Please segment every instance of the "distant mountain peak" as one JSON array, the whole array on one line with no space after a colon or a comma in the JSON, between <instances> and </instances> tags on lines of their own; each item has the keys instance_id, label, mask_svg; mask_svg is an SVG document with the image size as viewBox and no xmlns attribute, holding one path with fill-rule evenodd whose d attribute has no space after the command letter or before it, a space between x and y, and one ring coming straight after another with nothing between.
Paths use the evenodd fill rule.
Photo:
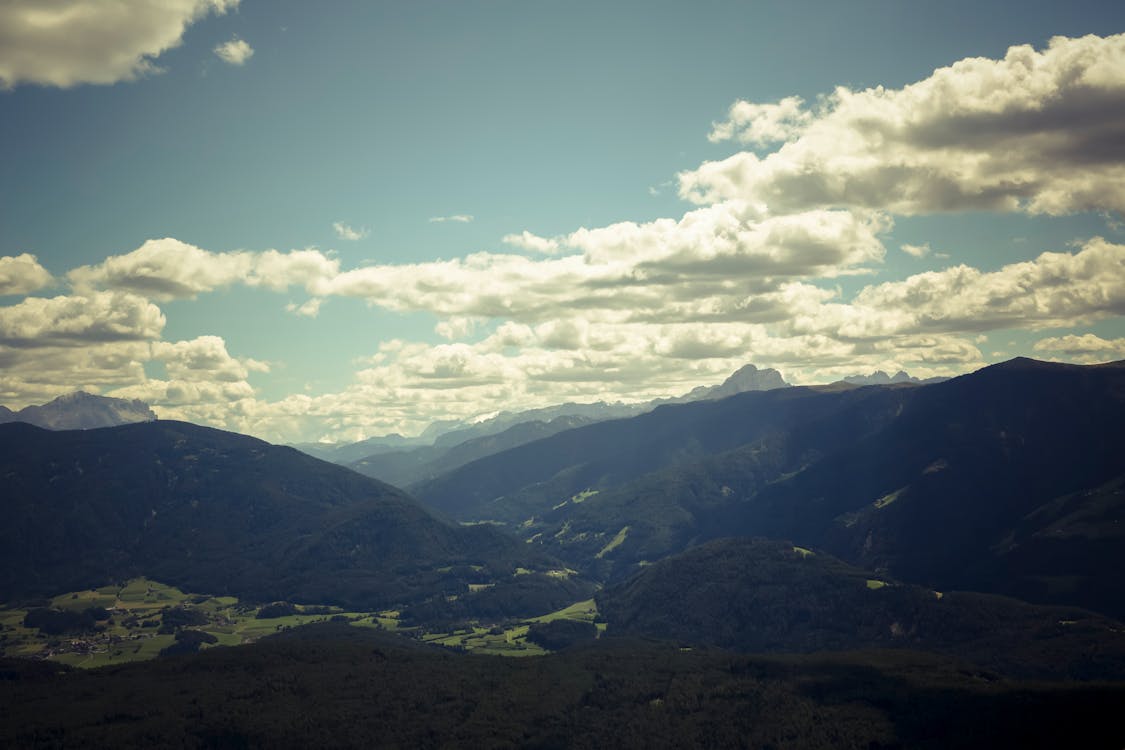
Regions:
<instances>
[{"instance_id":1,"label":"distant mountain peak","mask_svg":"<svg viewBox=\"0 0 1125 750\"><path fill-rule=\"evenodd\" d=\"M15 412L0 406L0 422L26 422L48 430L90 429L157 420L157 416L148 404L140 400L130 400L94 395L81 390L60 396L43 405L32 405Z\"/></svg>"},{"instance_id":2,"label":"distant mountain peak","mask_svg":"<svg viewBox=\"0 0 1125 750\"><path fill-rule=\"evenodd\" d=\"M883 385L907 382L916 383L921 382L920 379L910 376L905 370L898 370L893 376L882 370L877 370L867 375L855 375L844 377L842 381L856 385Z\"/></svg>"},{"instance_id":3,"label":"distant mountain peak","mask_svg":"<svg viewBox=\"0 0 1125 750\"><path fill-rule=\"evenodd\" d=\"M780 372L771 368L759 368L752 364L745 364L724 380L721 384L713 386L700 386L679 397L658 400L653 404L672 403L681 403L704 400L717 400L748 391L766 391L790 386L783 378Z\"/></svg>"},{"instance_id":4,"label":"distant mountain peak","mask_svg":"<svg viewBox=\"0 0 1125 750\"><path fill-rule=\"evenodd\" d=\"M867 375L854 375L845 377L838 381L858 386L881 385L890 385L903 383L922 384L930 384L944 381L949 378L941 377L920 378L912 376L904 370L899 369L893 376L882 370L877 370Z\"/></svg>"}]
</instances>

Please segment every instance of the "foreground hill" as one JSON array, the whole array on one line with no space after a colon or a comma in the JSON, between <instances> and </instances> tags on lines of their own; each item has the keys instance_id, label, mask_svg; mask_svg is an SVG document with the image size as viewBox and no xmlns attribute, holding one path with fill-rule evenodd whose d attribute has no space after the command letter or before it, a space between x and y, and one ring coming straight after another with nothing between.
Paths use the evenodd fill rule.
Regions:
<instances>
[{"instance_id":1,"label":"foreground hill","mask_svg":"<svg viewBox=\"0 0 1125 750\"><path fill-rule=\"evenodd\" d=\"M495 584L485 596L501 599L517 568L541 572L550 562L529 547L487 527L460 527L436 519L399 490L337 466L256 439L184 423L163 421L90 431L49 432L24 424L0 425L0 508L5 522L0 528L0 599L49 595L144 575L191 591L232 594L260 601L279 599L360 607L376 607L434 598L442 601L468 592L468 583ZM519 577L520 605L548 610L574 600L573 584L533 572Z\"/></svg>"},{"instance_id":2,"label":"foreground hill","mask_svg":"<svg viewBox=\"0 0 1125 750\"><path fill-rule=\"evenodd\" d=\"M880 647L932 651L964 659L1010 676L1026 678L1117 679L1125 674L1125 630L1120 622L1080 609L1036 606L999 596L958 592L938 592L885 579L842 562L825 553L796 548L785 542L741 538L718 540L648 566L629 581L598 593L597 602L611 635L646 636L699 645L711 645L751 652L799 652L852 650Z\"/></svg>"},{"instance_id":3,"label":"foreground hill","mask_svg":"<svg viewBox=\"0 0 1125 750\"><path fill-rule=\"evenodd\" d=\"M1119 714L1125 699L1125 684L1016 683L948 658L898 651L779 657L696 651L621 639L604 639L591 646L549 656L525 659L463 655L414 647L391 636L341 625L303 629L235 649L213 649L197 655L75 673L43 663L0 661L0 744L9 747L472 747L595 748L773 747L826 748L1120 748L1125 740Z\"/></svg>"}]
</instances>

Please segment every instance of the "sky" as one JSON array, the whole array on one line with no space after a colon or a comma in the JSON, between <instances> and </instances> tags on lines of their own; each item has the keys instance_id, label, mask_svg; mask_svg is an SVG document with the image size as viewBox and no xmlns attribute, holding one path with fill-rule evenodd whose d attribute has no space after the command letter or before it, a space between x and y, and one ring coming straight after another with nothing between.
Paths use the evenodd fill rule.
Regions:
<instances>
[{"instance_id":1,"label":"sky","mask_svg":"<svg viewBox=\"0 0 1125 750\"><path fill-rule=\"evenodd\" d=\"M720 382L743 364L777 368L791 384L821 383L878 370L952 376L1016 356L1087 363L1125 359L1125 4L1097 2L719 2L491 0L376 2L256 0L0 0L0 402L15 409L77 390L148 401L159 414L287 442L419 433L430 423L566 402L649 400Z\"/></svg>"}]
</instances>

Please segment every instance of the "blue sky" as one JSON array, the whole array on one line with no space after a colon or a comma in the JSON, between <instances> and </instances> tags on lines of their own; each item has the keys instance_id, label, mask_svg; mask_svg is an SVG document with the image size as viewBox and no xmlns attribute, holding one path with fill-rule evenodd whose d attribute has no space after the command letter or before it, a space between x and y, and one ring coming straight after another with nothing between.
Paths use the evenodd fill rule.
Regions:
<instances>
[{"instance_id":1,"label":"blue sky","mask_svg":"<svg viewBox=\"0 0 1125 750\"><path fill-rule=\"evenodd\" d=\"M1085 362L1125 358L1125 232L1122 228L1125 120L1125 9L1109 3L410 2L309 3L202 0L43 3L17 0L0 7L0 399L14 408L78 388L147 399L161 413L287 441L420 431L429 421L560 402L651 398L718 381L745 361L778 368L791 382L823 382L848 374L903 367L918 375L955 374L1018 354Z\"/></svg>"}]
</instances>

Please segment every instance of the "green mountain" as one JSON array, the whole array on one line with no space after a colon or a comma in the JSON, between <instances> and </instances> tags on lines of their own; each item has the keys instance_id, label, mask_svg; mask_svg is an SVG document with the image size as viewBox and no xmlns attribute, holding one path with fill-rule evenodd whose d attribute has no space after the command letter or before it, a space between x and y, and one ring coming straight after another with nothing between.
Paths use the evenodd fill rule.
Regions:
<instances>
[{"instance_id":1,"label":"green mountain","mask_svg":"<svg viewBox=\"0 0 1125 750\"><path fill-rule=\"evenodd\" d=\"M640 417L585 426L482 459L415 488L418 498L458 519L496 519L574 566L601 578L620 579L640 565L680 551L697 542L732 534L792 539L802 546L823 548L851 563L931 588L990 591L1041 602L1081 606L1125 617L1125 582L1114 572L1125 565L1125 545L1121 545L1125 465L1125 363L1094 366L1061 365L1018 359L941 383L859 387L795 388L737 395L720 401L664 406Z\"/></svg>"},{"instance_id":2,"label":"green mountain","mask_svg":"<svg viewBox=\"0 0 1125 750\"><path fill-rule=\"evenodd\" d=\"M261 601L285 600L370 608L462 597L461 607L473 608L468 584L495 584L480 601L495 609L562 606L574 600L573 584L541 574L553 564L543 553L486 526L464 527L436 519L401 491L348 470L256 439L184 423L162 421L89 431L50 432L24 424L0 425L0 509L6 522L0 528L0 599L28 598L84 588L142 575L191 591L232 594ZM525 591L533 578L539 601L505 601L505 591Z\"/></svg>"}]
</instances>

